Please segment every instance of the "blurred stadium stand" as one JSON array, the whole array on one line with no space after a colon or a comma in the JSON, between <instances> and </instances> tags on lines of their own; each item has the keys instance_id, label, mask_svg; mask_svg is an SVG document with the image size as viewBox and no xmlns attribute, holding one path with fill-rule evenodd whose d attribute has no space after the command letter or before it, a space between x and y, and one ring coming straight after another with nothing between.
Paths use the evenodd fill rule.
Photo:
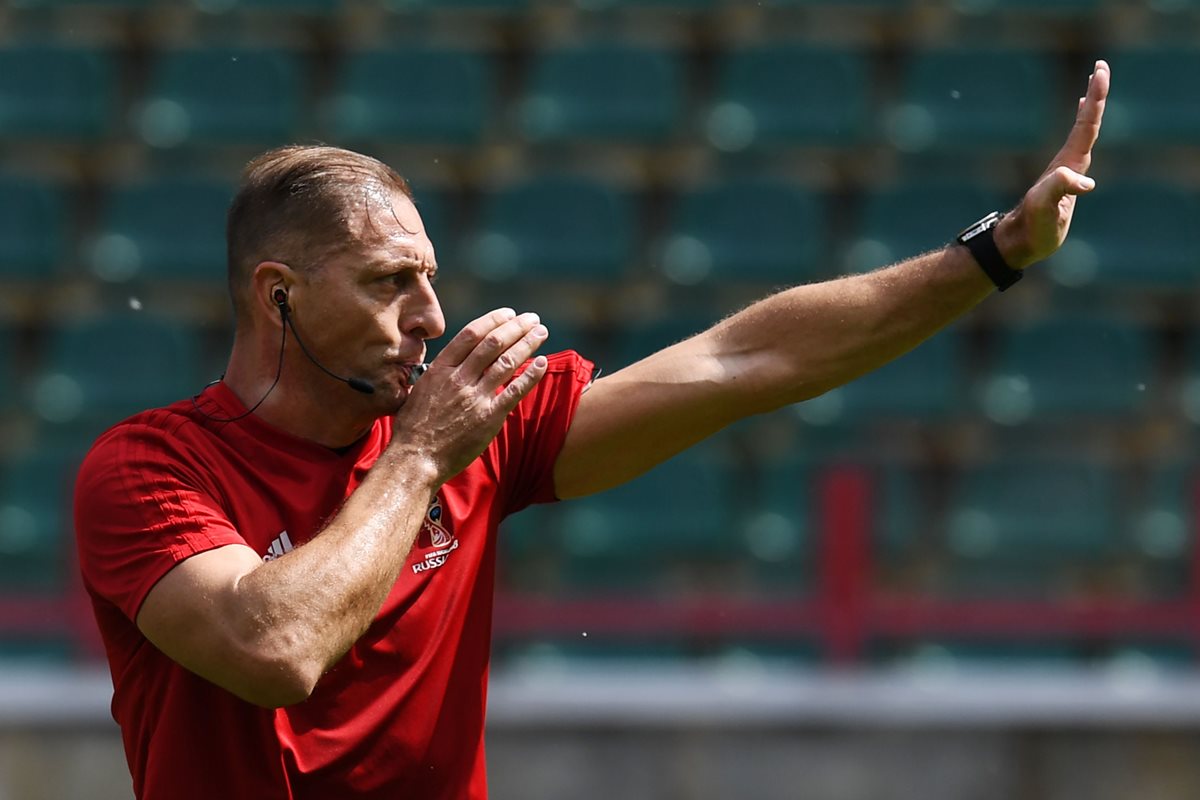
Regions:
<instances>
[{"instance_id":1,"label":"blurred stadium stand","mask_svg":"<svg viewBox=\"0 0 1200 800\"><path fill-rule=\"evenodd\" d=\"M802 404L734 425L703 446L602 497L518 514L503 529L496 625L497 670L594 661L824 666L1122 664L1193 668L1200 592L1196 426L1200 421L1200 243L1197 232L1200 4L1185 0L763 0L14 0L0 8L0 438L0 661L94 665L98 656L72 567L67 488L74 465L96 431L140 408L189 396L218 374L228 340L222 215L241 165L272 144L325 141L375 153L409 177L443 265L446 316L460 322L500 303L534 308L551 323L551 345L579 346L610 372L696 331L776 287L860 272L939 246L984 212L1012 206L1061 140L1092 58L1109 54L1116 77L1095 170L1100 189L1082 201L1067 246L1020 285L877 373Z\"/></svg>"},{"instance_id":2,"label":"blurred stadium stand","mask_svg":"<svg viewBox=\"0 0 1200 800\"><path fill-rule=\"evenodd\" d=\"M894 364L825 395L724 431L701 456L688 454L603 497L513 519L504 593L573 598L637 585L650 603L665 590L690 598L809 596L845 579L868 595L880 577L918 594L1005 574L996 561L1081 567L1102 553L1112 571L1168 575L1180 601L1200 591L1189 580L1193 526L1184 446L1200 410L1193 327L1196 182L1175 156L1195 143L1187 103L1193 48L1159 45L1168 28L1198 24L1188 8L1131 9L1116 1L966 2L938 9L914 2L535 2L236 2L24 0L3 12L10 32L0 44L0 278L5 286L2 421L15 434L3 452L5 474L41 445L59 448L140 407L189 395L219 371L225 332L222 217L241 163L267 145L323 138L378 153L410 177L450 278L444 290L449 317L460 321L491 302L541 303L569 343L586 348L610 371L684 337L773 287L872 269L943 243L962 222L1012 203L1062 134L1063 106L1091 53L1111 50L1120 73L1097 165L1102 189L1083 204L1068 246L1010 302L998 299ZM1027 489L1061 486L1030 464L1073 456L1105 464L1092 469L1105 484L1145 486L1158 511L1102 510L1116 495L1061 501L1037 528L973 504L972 495L1021 498ZM833 561L826 481L848 467L864 477L864 553ZM1032 19L1052 26L1083 21L1080 35L1046 40L1020 33ZM985 23L1000 33L986 48L964 48L957 37ZM98 23L84 38L68 22L77 12ZM52 551L70 540L62 528L38 538ZM1069 589L1054 569L1039 590ZM830 36L812 37L812 21L829 22ZM524 634L499 623L500 641Z\"/></svg>"}]
</instances>

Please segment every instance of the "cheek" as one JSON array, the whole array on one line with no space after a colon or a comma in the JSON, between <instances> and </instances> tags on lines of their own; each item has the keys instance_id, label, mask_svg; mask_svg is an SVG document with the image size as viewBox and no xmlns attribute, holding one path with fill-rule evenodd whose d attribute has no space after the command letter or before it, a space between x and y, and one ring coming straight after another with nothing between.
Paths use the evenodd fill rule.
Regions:
<instances>
[{"instance_id":1,"label":"cheek","mask_svg":"<svg viewBox=\"0 0 1200 800\"><path fill-rule=\"evenodd\" d=\"M388 313L381 313L376 305L368 307L358 307L346 309L339 313L331 313L327 319L329 336L347 346L366 346L383 343L390 339Z\"/></svg>"}]
</instances>

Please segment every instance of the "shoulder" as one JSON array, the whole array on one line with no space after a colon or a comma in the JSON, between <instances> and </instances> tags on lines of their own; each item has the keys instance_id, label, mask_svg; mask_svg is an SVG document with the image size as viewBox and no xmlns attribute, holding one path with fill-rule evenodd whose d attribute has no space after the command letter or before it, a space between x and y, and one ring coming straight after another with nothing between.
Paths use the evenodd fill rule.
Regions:
<instances>
[{"instance_id":1,"label":"shoulder","mask_svg":"<svg viewBox=\"0 0 1200 800\"><path fill-rule=\"evenodd\" d=\"M177 450L187 442L204 436L202 429L185 410L187 400L166 407L143 411L112 426L102 433L93 444L88 455L88 459L98 456L128 455L132 449L150 452L161 450Z\"/></svg>"},{"instance_id":2,"label":"shoulder","mask_svg":"<svg viewBox=\"0 0 1200 800\"><path fill-rule=\"evenodd\" d=\"M183 401L170 406L141 412L109 428L97 438L81 463L77 480L77 494L115 480L125 484L150 480L169 472L178 476L190 474L189 466L205 448L212 433L196 422L188 412L191 403Z\"/></svg>"}]
</instances>

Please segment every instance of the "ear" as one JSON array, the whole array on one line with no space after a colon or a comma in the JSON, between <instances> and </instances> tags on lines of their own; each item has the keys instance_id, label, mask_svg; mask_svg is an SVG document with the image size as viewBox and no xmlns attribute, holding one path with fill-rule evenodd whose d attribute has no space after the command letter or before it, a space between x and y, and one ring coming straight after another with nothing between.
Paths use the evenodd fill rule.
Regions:
<instances>
[{"instance_id":1,"label":"ear","mask_svg":"<svg viewBox=\"0 0 1200 800\"><path fill-rule=\"evenodd\" d=\"M282 325L283 321L275 295L277 290L281 290L290 297L291 289L297 284L297 276L293 269L282 262L266 261L259 263L254 269L251 280L252 302L256 315L268 320L271 325Z\"/></svg>"}]
</instances>

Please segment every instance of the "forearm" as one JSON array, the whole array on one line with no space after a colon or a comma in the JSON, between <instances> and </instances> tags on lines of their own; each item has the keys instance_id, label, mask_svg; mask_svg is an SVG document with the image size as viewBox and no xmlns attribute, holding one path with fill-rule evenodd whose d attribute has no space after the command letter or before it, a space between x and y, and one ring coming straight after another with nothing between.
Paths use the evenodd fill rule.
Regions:
<instances>
[{"instance_id":1,"label":"forearm","mask_svg":"<svg viewBox=\"0 0 1200 800\"><path fill-rule=\"evenodd\" d=\"M328 670L370 626L404 566L437 485L436 472L427 460L393 443L327 526L308 543L245 574L237 582L227 604L236 637L249 652L260 654L259 663L272 664L289 672L292 685L307 694L321 674Z\"/></svg>"},{"instance_id":2,"label":"forearm","mask_svg":"<svg viewBox=\"0 0 1200 800\"><path fill-rule=\"evenodd\" d=\"M590 494L622 483L738 419L804 400L848 381L906 352L995 290L964 247L955 247L917 257L877 272L793 288L761 300L697 336L652 355L597 382L583 399L555 469L556 490L560 499Z\"/></svg>"},{"instance_id":3,"label":"forearm","mask_svg":"<svg viewBox=\"0 0 1200 800\"><path fill-rule=\"evenodd\" d=\"M737 398L746 414L763 411L807 399L839 386L905 353L980 302L995 289L965 248L957 246L922 255L871 273L793 288L766 298L723 321L711 331L715 349L726 368L739 375Z\"/></svg>"}]
</instances>

